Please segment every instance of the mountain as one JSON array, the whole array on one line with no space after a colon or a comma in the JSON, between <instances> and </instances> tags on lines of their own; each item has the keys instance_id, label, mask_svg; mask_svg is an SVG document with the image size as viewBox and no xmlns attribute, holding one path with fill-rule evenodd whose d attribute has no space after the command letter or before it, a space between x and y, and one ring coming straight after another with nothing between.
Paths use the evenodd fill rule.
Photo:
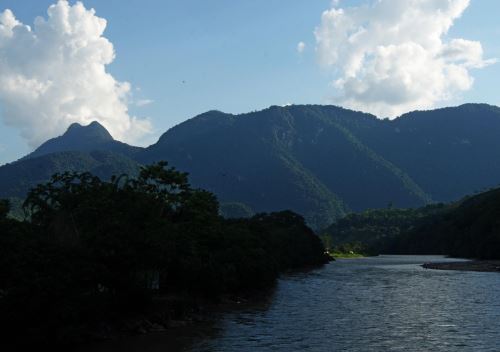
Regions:
<instances>
[{"instance_id":1,"label":"mountain","mask_svg":"<svg viewBox=\"0 0 500 352\"><path fill-rule=\"evenodd\" d=\"M16 204L15 211L20 203L19 198L23 198L31 188L38 184L46 181L55 173L61 173L66 171L83 172L88 171L104 179L108 179L113 175L125 173L132 175L137 174L140 166L132 157L142 149L114 140L107 130L97 122L93 122L86 127L76 123L72 124L63 135L49 140L44 143L33 152L15 162L0 166L0 198L9 198Z\"/></svg>"},{"instance_id":2,"label":"mountain","mask_svg":"<svg viewBox=\"0 0 500 352\"><path fill-rule=\"evenodd\" d=\"M75 151L54 153L31 158L26 158L16 162L0 167L0 198L23 198L31 188L50 179L54 173L61 173L66 171L81 172L88 171L95 175L107 180L113 175L118 175L124 173L134 175L138 173L139 168L139 164L133 160L120 154L107 151L96 151L89 152L81 152Z\"/></svg>"},{"instance_id":3,"label":"mountain","mask_svg":"<svg viewBox=\"0 0 500 352\"><path fill-rule=\"evenodd\" d=\"M192 182L196 185L215 192L223 202L242 202L259 211L266 211L290 208L304 215L312 226L318 227L346 214L351 209L355 210L370 207L384 207L391 201L403 206L416 206L428 202L432 199L404 172L365 145L350 132L348 125L351 119L357 119L361 124L379 121L374 116L357 113L336 107L304 106L279 107L275 106L265 110L237 116L213 111L198 116L167 131L157 143L139 154L140 161L147 163L164 158L177 167L190 173Z\"/></svg>"},{"instance_id":4,"label":"mountain","mask_svg":"<svg viewBox=\"0 0 500 352\"><path fill-rule=\"evenodd\" d=\"M404 207L417 207L437 201L451 201L480 189L497 185L500 180L500 128L500 108L479 104L468 104L457 107L408 113L394 120L381 120L372 115L332 106L300 105L282 107L274 106L264 110L238 115L212 111L199 115L172 128L162 135L157 143L147 148L133 147L113 140L104 128L96 123L86 126L72 125L63 136L50 140L21 161L0 167L0 183L6 182L22 197L27 186L40 181L54 170L62 169L54 166L58 162L44 160L39 157L61 158L74 169L73 156L60 153L66 151L82 153L75 157L74 162L84 168L93 151L99 150L107 152L111 170L118 170L125 165L141 165L165 159L180 170L189 172L192 185L213 191L226 206L222 211L233 214L289 209L304 215L310 225L318 229L323 228L352 211L361 211L369 208ZM34 164L23 164L28 160L48 165L45 174L38 175L32 168ZM0 188L0 198L6 195L3 184Z\"/></svg>"},{"instance_id":5,"label":"mountain","mask_svg":"<svg viewBox=\"0 0 500 352\"><path fill-rule=\"evenodd\" d=\"M406 114L392 121L381 121L370 130L358 128L353 132L369 146L412 176L413 180L429 193L435 201L445 202L458 199L466 195L500 184L500 141L498 137L500 132L500 108L484 104L467 104L457 107L445 108L429 111L417 111Z\"/></svg>"},{"instance_id":6,"label":"mountain","mask_svg":"<svg viewBox=\"0 0 500 352\"><path fill-rule=\"evenodd\" d=\"M35 158L40 156L58 152L75 151L86 151L103 150L118 153L127 156L132 156L138 152L141 148L132 146L115 140L105 128L95 120L87 126L83 126L77 123L73 123L62 136L51 139L44 143L33 152L24 157L23 159Z\"/></svg>"}]
</instances>

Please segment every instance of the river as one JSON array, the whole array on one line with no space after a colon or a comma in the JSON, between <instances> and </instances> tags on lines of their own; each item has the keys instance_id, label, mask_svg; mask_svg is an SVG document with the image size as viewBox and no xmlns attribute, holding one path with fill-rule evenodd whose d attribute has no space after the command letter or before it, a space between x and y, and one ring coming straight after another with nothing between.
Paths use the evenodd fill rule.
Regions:
<instances>
[{"instance_id":1,"label":"river","mask_svg":"<svg viewBox=\"0 0 500 352\"><path fill-rule=\"evenodd\" d=\"M500 351L500 273L446 271L423 269L420 265L425 262L454 260L436 256L380 256L369 258L337 260L317 270L283 276L271 297L260 304L244 305L239 309L223 314L220 319L209 326L200 327L194 332L176 334L174 347L172 336L159 334L142 336L121 341L109 342L96 347L92 351L152 352L173 350L190 352L257 351L357 351Z\"/></svg>"}]
</instances>

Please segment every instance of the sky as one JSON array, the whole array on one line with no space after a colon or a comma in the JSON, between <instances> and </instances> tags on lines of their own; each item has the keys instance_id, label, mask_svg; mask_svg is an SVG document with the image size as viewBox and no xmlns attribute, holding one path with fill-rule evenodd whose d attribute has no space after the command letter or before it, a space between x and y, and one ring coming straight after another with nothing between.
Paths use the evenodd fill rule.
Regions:
<instances>
[{"instance_id":1,"label":"sky","mask_svg":"<svg viewBox=\"0 0 500 352\"><path fill-rule=\"evenodd\" d=\"M72 121L85 124L97 119L118 139L142 146L154 143L167 129L200 113L214 109L232 113L243 113L275 105L298 104L334 104L391 118L407 111L476 102L500 105L500 94L497 87L500 74L500 26L500 0L259 0L245 1L223 0L85 0L81 2L49 0L0 0L0 164L18 159L47 139L62 134Z\"/></svg>"}]
</instances>

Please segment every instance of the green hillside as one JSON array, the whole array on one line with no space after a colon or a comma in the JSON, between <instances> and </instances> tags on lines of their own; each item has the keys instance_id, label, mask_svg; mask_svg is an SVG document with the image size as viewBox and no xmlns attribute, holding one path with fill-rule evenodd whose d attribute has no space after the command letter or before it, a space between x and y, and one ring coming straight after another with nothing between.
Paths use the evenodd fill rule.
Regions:
<instances>
[{"instance_id":1,"label":"green hillside","mask_svg":"<svg viewBox=\"0 0 500 352\"><path fill-rule=\"evenodd\" d=\"M0 198L6 198L15 197L24 198L28 191L39 183L43 183L50 179L53 174L67 171L76 172L81 172L88 171L99 177L106 179L114 175L118 175L125 173L132 175L137 175L139 168L138 163L122 155L106 151L93 151L91 152L62 152L49 154L34 158L29 158L5 165L0 168Z\"/></svg>"},{"instance_id":2,"label":"green hillside","mask_svg":"<svg viewBox=\"0 0 500 352\"><path fill-rule=\"evenodd\" d=\"M199 115L172 128L162 135L158 142L147 148L134 147L114 140L100 124L94 122L88 126L72 125L65 134L48 141L31 154L17 162L0 167L0 197L23 197L29 187L46 180L54 173L64 171L90 171L107 178L111 173L129 173L141 165L165 160L178 169L190 173L193 185L214 192L223 204L239 204L255 213L288 209L303 215L309 224L316 229L324 228L347 213L386 208L389 203L396 208L417 208L433 202L450 202L482 189L495 187L500 181L500 108L482 104L468 104L456 107L410 113L393 120L381 120L372 115L332 106L296 105L283 107L273 106L264 110L238 115L212 111Z\"/></svg>"},{"instance_id":3,"label":"green hillside","mask_svg":"<svg viewBox=\"0 0 500 352\"><path fill-rule=\"evenodd\" d=\"M347 126L352 118L373 121L375 117L334 107L304 106L287 107L274 107L261 111L237 116L214 111L203 114L171 129L161 137L158 143L143 151L139 156L140 162L151 162L163 158L170 161L173 165L192 174L193 184L215 192L223 202L242 202L259 211L270 211L274 209L291 209L304 215L311 226L319 228L342 216L351 209L362 209L385 206L390 201L402 206L418 206L428 202L432 199L404 172L365 145L349 131Z\"/></svg>"},{"instance_id":4,"label":"green hillside","mask_svg":"<svg viewBox=\"0 0 500 352\"><path fill-rule=\"evenodd\" d=\"M409 231L397 239L390 250L394 252L419 253L436 253L459 257L487 259L500 259L500 189L496 189L470 197L450 207L445 211L425 218L420 221Z\"/></svg>"},{"instance_id":5,"label":"green hillside","mask_svg":"<svg viewBox=\"0 0 500 352\"><path fill-rule=\"evenodd\" d=\"M322 235L326 243L332 248L356 248L370 254L386 253L391 254L437 254L468 258L491 259L500 259L500 189L496 189L465 198L461 201L447 204L438 204L415 209L384 209L372 210L351 214L337 221L322 231Z\"/></svg>"}]
</instances>

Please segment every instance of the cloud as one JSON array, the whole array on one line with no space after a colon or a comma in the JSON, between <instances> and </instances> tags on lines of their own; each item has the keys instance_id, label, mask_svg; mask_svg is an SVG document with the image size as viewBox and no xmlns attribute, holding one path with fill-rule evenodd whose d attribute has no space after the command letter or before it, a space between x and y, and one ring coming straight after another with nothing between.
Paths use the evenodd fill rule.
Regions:
<instances>
[{"instance_id":1,"label":"cloud","mask_svg":"<svg viewBox=\"0 0 500 352\"><path fill-rule=\"evenodd\" d=\"M138 107L142 107L154 103L154 100L148 99L140 99L135 102L135 105Z\"/></svg>"},{"instance_id":2,"label":"cloud","mask_svg":"<svg viewBox=\"0 0 500 352\"><path fill-rule=\"evenodd\" d=\"M320 64L336 77L332 83L338 93L334 101L347 107L373 113L382 117L394 117L410 110L430 108L441 102L452 99L462 92L471 89L474 80L469 70L482 68L495 62L495 60L484 60L482 47L480 42L460 38L447 39L446 35L456 19L460 17L469 5L469 0L410 0L404 1L376 0L357 7L339 8L333 5L331 9L323 12L320 25L315 29L316 51Z\"/></svg>"},{"instance_id":3,"label":"cloud","mask_svg":"<svg viewBox=\"0 0 500 352\"><path fill-rule=\"evenodd\" d=\"M135 142L145 135L151 133L152 127L149 120L130 116L128 112L128 101L131 95L130 83L117 81L105 68L115 59L113 44L103 36L107 23L105 19L97 17L93 9L87 10L81 2L72 5L62 0L48 8L48 18L36 17L33 28L19 22L10 10L0 12L0 115L6 124L20 129L22 135L32 146L36 146L48 138L62 133L73 122L86 124L96 119L107 128L115 138L131 142Z\"/></svg>"},{"instance_id":4,"label":"cloud","mask_svg":"<svg viewBox=\"0 0 500 352\"><path fill-rule=\"evenodd\" d=\"M297 44L297 51L299 54L303 53L306 47L306 44L302 41Z\"/></svg>"}]
</instances>

